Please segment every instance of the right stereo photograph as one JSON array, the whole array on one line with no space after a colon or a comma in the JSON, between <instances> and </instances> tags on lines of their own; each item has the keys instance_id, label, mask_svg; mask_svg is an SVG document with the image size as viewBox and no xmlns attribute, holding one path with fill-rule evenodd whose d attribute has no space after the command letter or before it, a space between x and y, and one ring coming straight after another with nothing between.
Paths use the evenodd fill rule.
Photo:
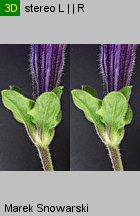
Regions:
<instances>
[{"instance_id":1,"label":"right stereo photograph","mask_svg":"<svg viewBox=\"0 0 140 216\"><path fill-rule=\"evenodd\" d=\"M70 86L71 92L70 115L70 166L72 171L140 171L140 68L140 49L139 45L133 44L112 44L90 45L82 45L70 45Z\"/></svg>"}]
</instances>

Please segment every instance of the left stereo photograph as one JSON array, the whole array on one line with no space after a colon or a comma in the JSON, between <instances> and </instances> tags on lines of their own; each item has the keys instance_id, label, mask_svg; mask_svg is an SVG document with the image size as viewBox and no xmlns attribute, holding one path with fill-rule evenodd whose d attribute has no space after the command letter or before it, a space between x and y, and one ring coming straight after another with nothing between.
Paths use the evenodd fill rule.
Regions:
<instances>
[{"instance_id":1,"label":"left stereo photograph","mask_svg":"<svg viewBox=\"0 0 140 216\"><path fill-rule=\"evenodd\" d=\"M25 44L8 45L0 44L0 89L1 93L0 108L0 171L39 171L43 170L52 171L70 171L70 103L70 60L69 46L64 44L33 44L31 45Z\"/></svg>"}]
</instances>

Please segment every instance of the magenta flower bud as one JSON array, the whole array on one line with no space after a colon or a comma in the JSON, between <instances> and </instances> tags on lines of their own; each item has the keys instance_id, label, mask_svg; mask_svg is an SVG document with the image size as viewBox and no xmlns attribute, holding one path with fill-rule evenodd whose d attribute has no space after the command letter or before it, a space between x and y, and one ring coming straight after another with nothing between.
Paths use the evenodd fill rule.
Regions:
<instances>
[{"instance_id":1,"label":"magenta flower bud","mask_svg":"<svg viewBox=\"0 0 140 216\"><path fill-rule=\"evenodd\" d=\"M58 86L62 75L62 72L64 64L64 59L65 55L66 45L62 44L33 44L35 45L31 45L31 58L30 60L31 64L31 68L33 83L34 93L35 97L37 97L44 92L53 90L54 88Z\"/></svg>"},{"instance_id":2,"label":"magenta flower bud","mask_svg":"<svg viewBox=\"0 0 140 216\"><path fill-rule=\"evenodd\" d=\"M106 93L113 91L118 91L123 87L128 86L130 83L134 65L135 60L135 56L136 46L135 44L103 44L101 47L101 69L103 77L104 84Z\"/></svg>"}]
</instances>

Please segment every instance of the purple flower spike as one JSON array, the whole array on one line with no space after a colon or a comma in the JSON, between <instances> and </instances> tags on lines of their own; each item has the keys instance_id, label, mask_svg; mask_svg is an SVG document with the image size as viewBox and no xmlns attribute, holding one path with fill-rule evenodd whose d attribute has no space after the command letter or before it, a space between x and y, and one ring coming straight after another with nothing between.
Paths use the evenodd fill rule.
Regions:
<instances>
[{"instance_id":1,"label":"purple flower spike","mask_svg":"<svg viewBox=\"0 0 140 216\"><path fill-rule=\"evenodd\" d=\"M130 84L133 68L135 60L135 56L136 46L138 45L130 44L112 44L106 45L108 44L103 44L101 47L101 68L104 82L105 88L106 93L113 91L118 91L123 87L127 86Z\"/></svg>"},{"instance_id":2,"label":"purple flower spike","mask_svg":"<svg viewBox=\"0 0 140 216\"><path fill-rule=\"evenodd\" d=\"M35 97L37 97L44 92L53 90L54 88L58 86L60 81L64 64L64 60L66 45L62 44L33 44L35 45L31 45L31 68L33 81L34 93Z\"/></svg>"}]
</instances>

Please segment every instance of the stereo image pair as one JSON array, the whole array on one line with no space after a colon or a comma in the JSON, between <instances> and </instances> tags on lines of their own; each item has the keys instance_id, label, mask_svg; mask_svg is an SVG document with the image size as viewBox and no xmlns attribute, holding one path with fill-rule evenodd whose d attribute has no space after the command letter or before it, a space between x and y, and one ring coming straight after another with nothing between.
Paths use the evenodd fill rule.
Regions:
<instances>
[{"instance_id":1,"label":"stereo image pair","mask_svg":"<svg viewBox=\"0 0 140 216\"><path fill-rule=\"evenodd\" d=\"M107 171L140 171L140 105L140 74L139 70L140 64L140 47L136 44L69 44L9 44L1 45L0 46L0 78L1 82L0 87L1 94L0 103L0 171Z\"/></svg>"}]
</instances>

